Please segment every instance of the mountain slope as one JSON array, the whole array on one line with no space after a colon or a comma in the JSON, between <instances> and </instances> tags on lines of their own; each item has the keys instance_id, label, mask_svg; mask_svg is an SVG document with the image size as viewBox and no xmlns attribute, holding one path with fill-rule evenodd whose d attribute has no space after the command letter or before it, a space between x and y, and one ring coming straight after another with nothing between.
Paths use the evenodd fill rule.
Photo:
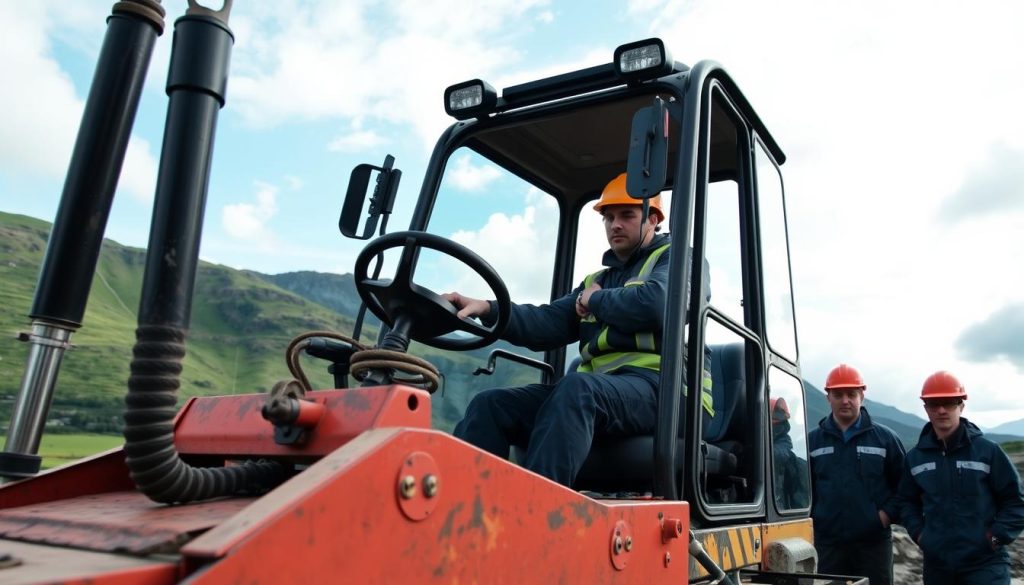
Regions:
<instances>
[{"instance_id":1,"label":"mountain slope","mask_svg":"<svg viewBox=\"0 0 1024 585\"><path fill-rule=\"evenodd\" d=\"M353 320L278 287L253 274L203 262L198 271L180 398L202 394L226 394L268 390L276 380L290 377L282 354L293 335L312 329L351 330ZM142 280L146 252L104 240L82 328L72 336L73 349L64 357L49 419L74 430L119 431ZM0 212L0 342L0 425L6 426L25 365L28 345L15 340L18 331L28 330L30 308L49 229L47 222ZM332 386L324 367L314 367L310 375L319 387Z\"/></svg>"}]
</instances>

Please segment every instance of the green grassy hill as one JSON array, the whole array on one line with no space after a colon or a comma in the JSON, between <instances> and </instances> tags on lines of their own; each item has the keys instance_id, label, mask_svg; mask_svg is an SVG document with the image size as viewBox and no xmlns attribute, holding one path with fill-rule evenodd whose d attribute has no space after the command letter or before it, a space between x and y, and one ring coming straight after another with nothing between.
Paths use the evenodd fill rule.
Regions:
<instances>
[{"instance_id":1,"label":"green grassy hill","mask_svg":"<svg viewBox=\"0 0 1024 585\"><path fill-rule=\"evenodd\" d=\"M282 354L287 344L296 334L316 328L350 332L354 321L278 287L258 275L204 262L199 268L180 396L241 393L268 390L277 380L290 377ZM82 328L71 337L74 348L65 355L50 413L50 430L119 432L146 252L105 240L98 264ZM50 224L29 217L0 213L0 425L5 427L23 374L28 345L15 340L18 333L29 328L28 314L46 245ZM323 366L310 366L310 376L318 387L332 386Z\"/></svg>"},{"instance_id":2,"label":"green grassy hill","mask_svg":"<svg viewBox=\"0 0 1024 585\"><path fill-rule=\"evenodd\" d=\"M359 302L350 275L298 272L279 275L267 275L203 262L198 270L179 402L190 396L266 392L276 381L291 377L284 360L284 350L294 336L312 330L331 330L351 335ZM74 348L65 355L50 411L47 432L82 433L121 433L122 414L145 261L145 251L104 240L82 327L71 336ZM41 220L0 212L0 431L5 431L25 366L28 345L16 340L17 332L29 330L29 312L51 225ZM486 362L490 348L462 353L441 351L414 343L409 352L434 363L445 375L443 391L434 396L432 409L435 428L451 430L479 386L523 384L534 380L535 372L504 366L492 377L473 377L472 372ZM316 388L334 387L325 362L307 358L304 368ZM368 314L360 341L370 346L377 337L378 321Z\"/></svg>"}]
</instances>

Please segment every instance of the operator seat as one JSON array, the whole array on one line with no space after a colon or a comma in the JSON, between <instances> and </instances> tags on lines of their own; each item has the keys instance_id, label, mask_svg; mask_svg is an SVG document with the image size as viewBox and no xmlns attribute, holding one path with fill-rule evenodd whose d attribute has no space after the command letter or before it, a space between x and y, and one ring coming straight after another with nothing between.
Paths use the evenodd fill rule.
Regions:
<instances>
[{"instance_id":1,"label":"operator seat","mask_svg":"<svg viewBox=\"0 0 1024 585\"><path fill-rule=\"evenodd\" d=\"M746 393L744 358L744 343L738 343L709 346L711 360L712 392L715 415L709 422L705 420L701 450L703 454L702 480L705 486L727 486L735 483L738 467L738 457L742 452L742 443L735 440L737 427L742 425L744 417L740 416ZM634 492L644 493L653 491L654 462L653 457L654 436L647 435L626 437L595 437L590 453L577 477L574 489L604 493ZM682 479L682 461L685 445L684 439L679 438L676 449L676 466Z\"/></svg>"}]
</instances>

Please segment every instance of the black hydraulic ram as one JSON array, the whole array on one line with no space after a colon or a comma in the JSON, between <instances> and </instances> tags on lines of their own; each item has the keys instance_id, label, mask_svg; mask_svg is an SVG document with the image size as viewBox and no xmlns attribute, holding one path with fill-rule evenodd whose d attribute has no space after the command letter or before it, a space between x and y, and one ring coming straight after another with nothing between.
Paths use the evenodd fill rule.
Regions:
<instances>
[{"instance_id":1,"label":"black hydraulic ram","mask_svg":"<svg viewBox=\"0 0 1024 585\"><path fill-rule=\"evenodd\" d=\"M138 488L154 501L168 503L193 501L270 487L284 478L284 467L275 463L252 463L229 467L201 468L190 466L181 459L173 443L173 426L190 314L218 112L224 104L233 34L226 25L232 2L227 0L220 11L211 11L190 0L187 13L176 21L167 86L169 101L139 313L125 412L126 463Z\"/></svg>"},{"instance_id":2,"label":"black hydraulic ram","mask_svg":"<svg viewBox=\"0 0 1024 585\"><path fill-rule=\"evenodd\" d=\"M51 232L29 316L32 320L31 332L20 337L30 345L25 371L13 409L4 452L0 454L0 479L16 479L33 476L40 470L40 460L37 453L63 354L69 346L70 337L81 325L109 214L156 38L163 32L165 13L158 0L125 0L114 4L90 89L68 170L58 211Z\"/></svg>"}]
</instances>

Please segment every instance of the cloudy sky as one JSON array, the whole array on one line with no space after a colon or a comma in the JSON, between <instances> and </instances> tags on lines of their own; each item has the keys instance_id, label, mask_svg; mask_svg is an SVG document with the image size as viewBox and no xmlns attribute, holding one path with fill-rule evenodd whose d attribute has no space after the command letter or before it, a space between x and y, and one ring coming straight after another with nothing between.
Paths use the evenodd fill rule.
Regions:
<instances>
[{"instance_id":1,"label":"cloudy sky","mask_svg":"<svg viewBox=\"0 0 1024 585\"><path fill-rule=\"evenodd\" d=\"M424 0L327 0L321 1L237 2L229 20L235 35L227 102L220 119L201 255L211 261L273 273L294 270L349 272L361 245L340 239L335 222L350 168L361 161L378 164L386 153L395 154L404 173L399 205L407 212L436 136L448 123L440 104L444 86L480 76L498 87L607 61L616 45L651 36L663 37L678 61L717 60L738 81L790 158L784 166L800 341L805 377L820 385L831 366L847 360L866 374L870 397L922 416L917 395L925 377L939 368L954 371L969 388L968 416L987 426L1024 417L1024 272L1020 258L1024 240L1024 43L1019 32L1024 9L1022 2L630 1L486 0L462 3ZM3 0L0 9L6 32L0 39L0 113L0 210L53 219L112 0L14 2ZM145 246L166 106L164 88L173 20L184 13L185 1L166 0L168 30L158 41L106 235L128 245ZM465 181L487 179L466 168Z\"/></svg>"}]
</instances>

